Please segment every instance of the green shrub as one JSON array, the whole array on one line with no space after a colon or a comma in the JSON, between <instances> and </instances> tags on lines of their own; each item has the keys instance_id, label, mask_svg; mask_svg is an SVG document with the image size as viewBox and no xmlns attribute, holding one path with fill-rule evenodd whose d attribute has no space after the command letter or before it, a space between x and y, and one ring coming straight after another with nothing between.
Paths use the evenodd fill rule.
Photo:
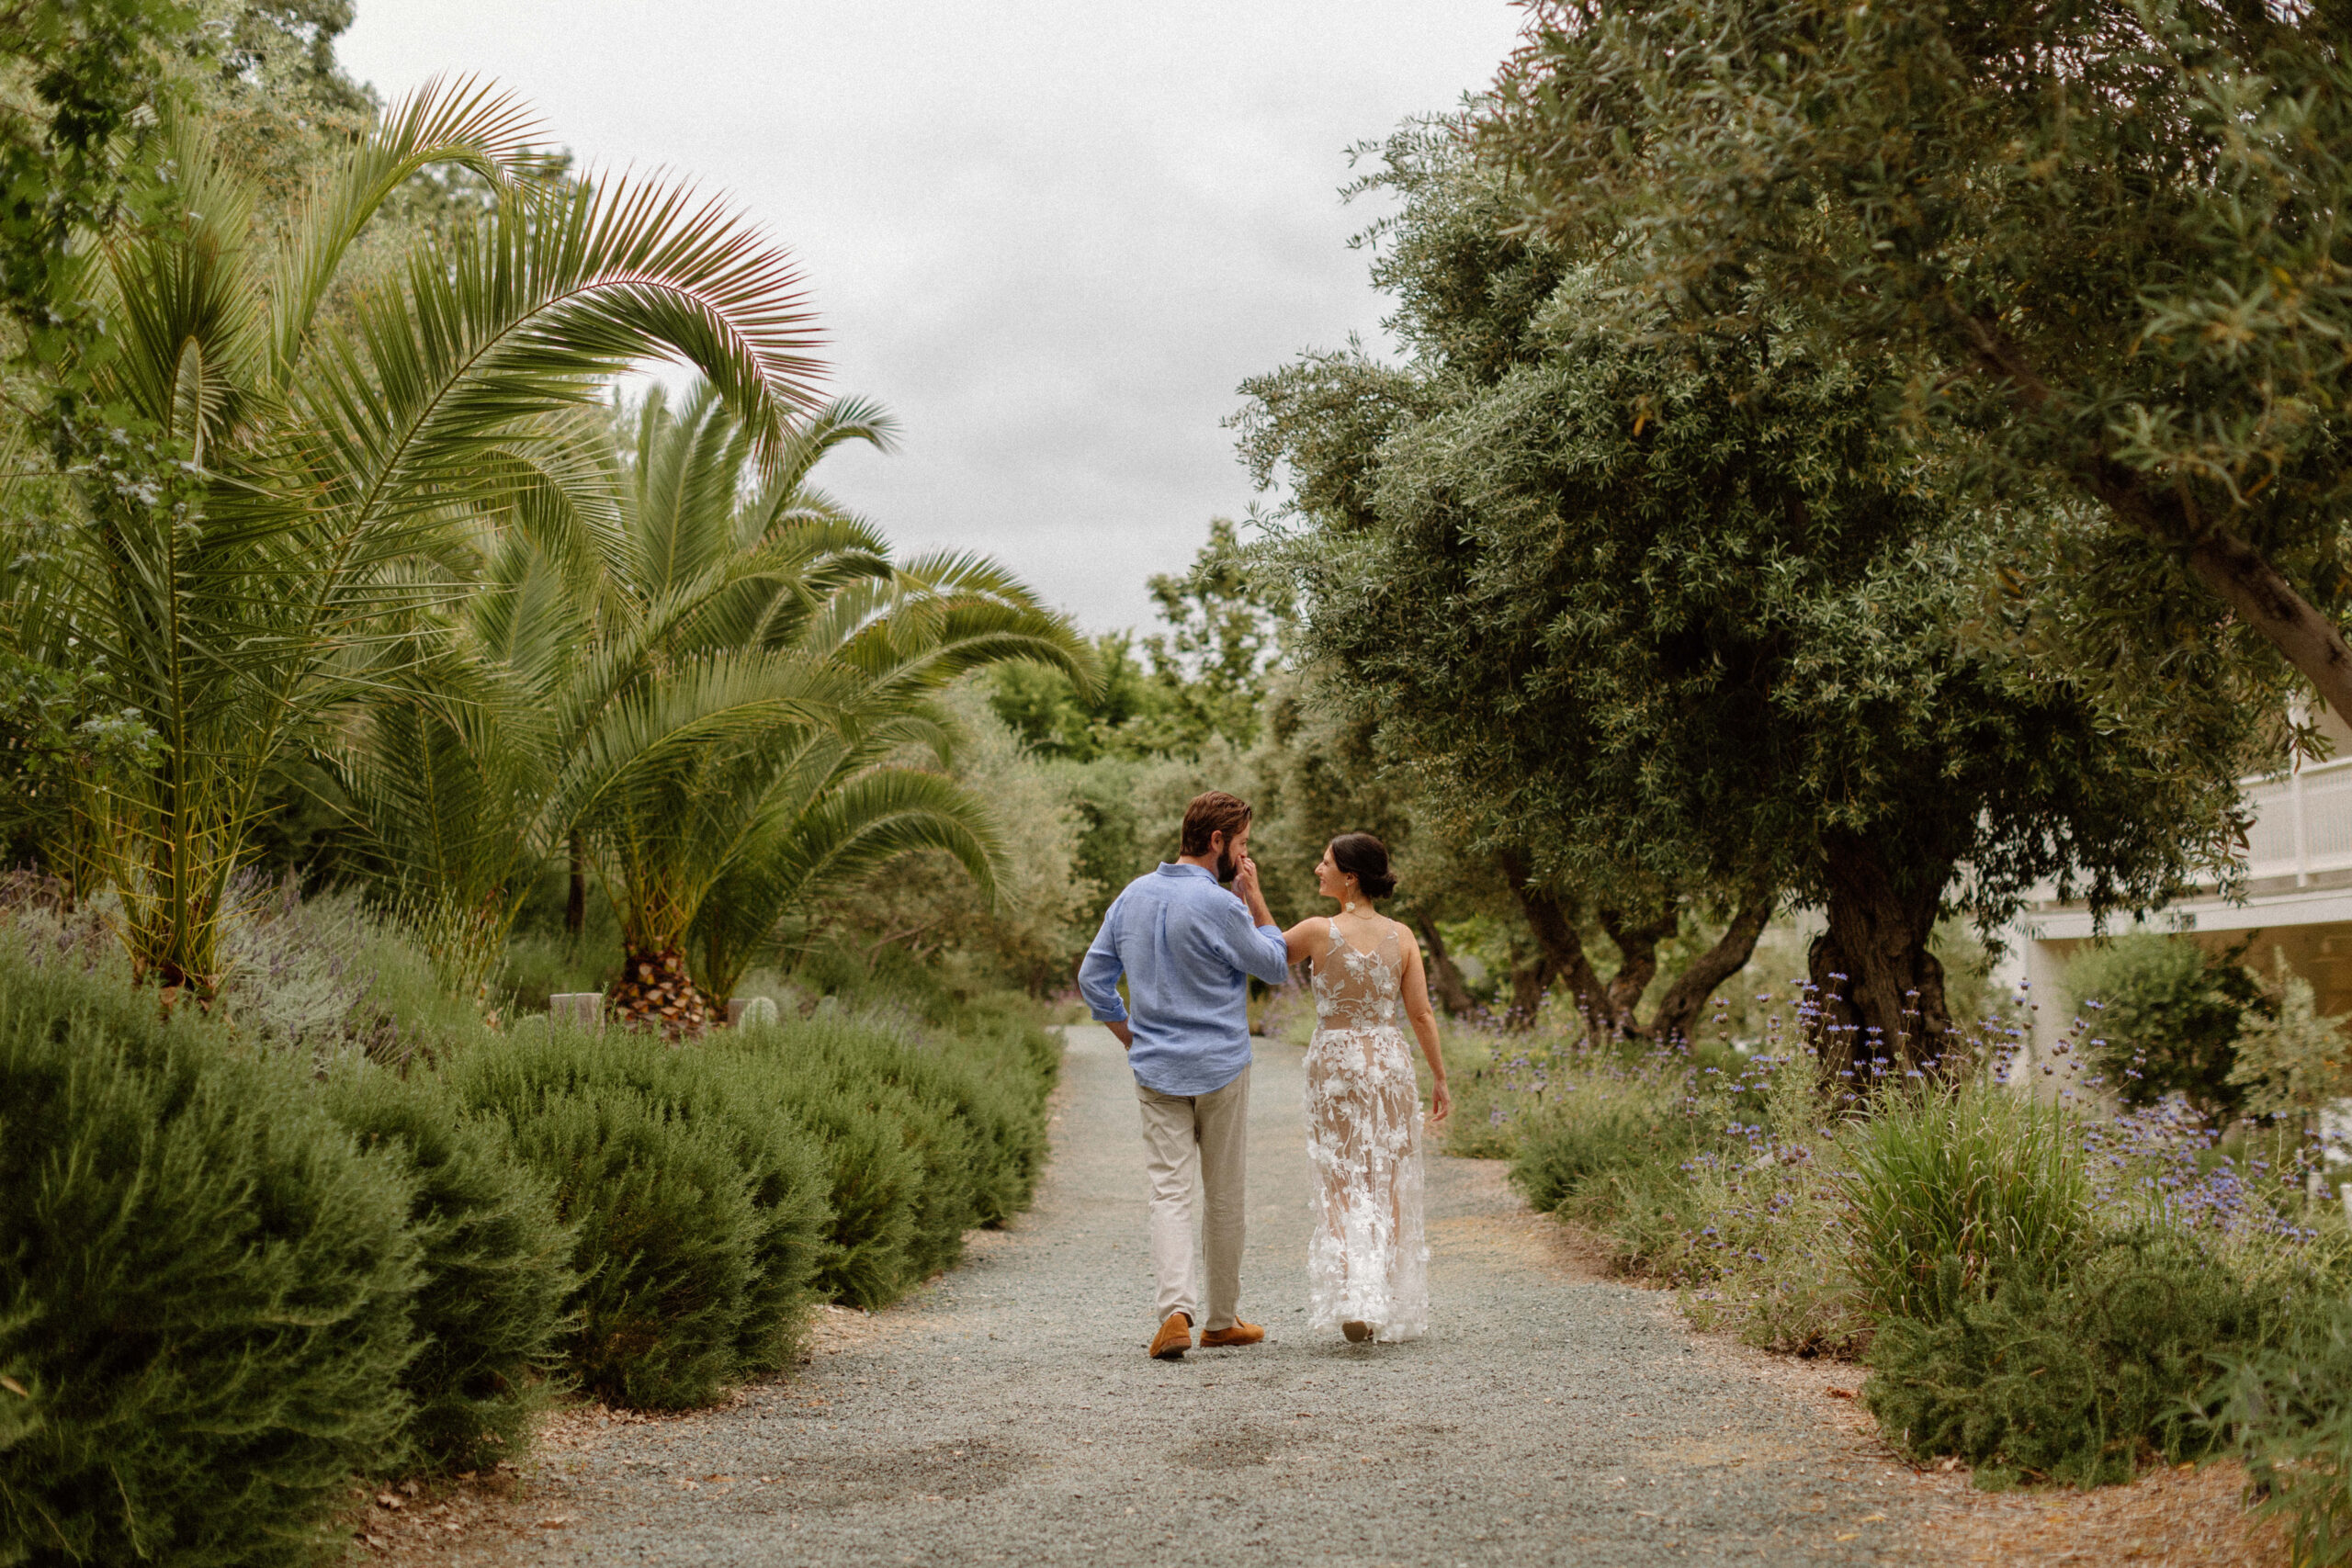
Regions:
<instances>
[{"instance_id":1,"label":"green shrub","mask_svg":"<svg viewBox=\"0 0 2352 1568\"><path fill-rule=\"evenodd\" d=\"M2300 1317L2279 1345L2222 1359L2230 1364L2222 1384L2218 1426L2233 1433L2263 1500L2259 1511L2282 1522L2290 1533L2294 1563L2319 1568L2352 1563L2352 1303L2338 1299Z\"/></svg>"},{"instance_id":2,"label":"green shrub","mask_svg":"<svg viewBox=\"0 0 2352 1568\"><path fill-rule=\"evenodd\" d=\"M437 1079L421 1072L407 1079L372 1066L338 1075L322 1096L329 1113L367 1148L379 1148L401 1165L415 1190L409 1221L421 1247L424 1276L413 1315L421 1348L402 1378L413 1404L409 1430L415 1459L429 1467L450 1472L477 1469L528 1450L533 1416L545 1405L549 1377L560 1361L556 1341L566 1322L565 1303L578 1283L568 1265L573 1236L557 1222L547 1182L514 1160L503 1129L466 1118Z\"/></svg>"},{"instance_id":3,"label":"green shrub","mask_svg":"<svg viewBox=\"0 0 2352 1568\"><path fill-rule=\"evenodd\" d=\"M590 1388L619 1403L665 1408L704 1402L736 1376L787 1365L812 1297L810 1282L824 1257L828 1179L817 1141L785 1108L775 1079L735 1054L669 1047L651 1035L548 1029L505 1039L470 1054L451 1071L451 1083L465 1105L505 1120L519 1152L556 1185L560 1213L581 1227L573 1263L584 1280L573 1363ZM658 1212L673 1209L678 1230L660 1235Z\"/></svg>"},{"instance_id":4,"label":"green shrub","mask_svg":"<svg viewBox=\"0 0 2352 1568\"><path fill-rule=\"evenodd\" d=\"M1696 1145L1697 1129L1690 1117L1649 1096L1613 1095L1596 1088L1564 1094L1523 1123L1510 1178L1539 1212L1555 1212L1595 1180L1649 1166L1677 1167Z\"/></svg>"},{"instance_id":5,"label":"green shrub","mask_svg":"<svg viewBox=\"0 0 2352 1568\"><path fill-rule=\"evenodd\" d=\"M2244 1091L2230 1081L2236 1039L2249 1009L2261 1002L2261 987L2234 953L2213 956L2189 938L2135 931L2079 953L2068 966L2065 984L2078 1010L2084 1010L2092 1040L2091 1059L2108 1087L2130 1105L2147 1104L2177 1091L2203 1111L2225 1123L2240 1108Z\"/></svg>"},{"instance_id":6,"label":"green shrub","mask_svg":"<svg viewBox=\"0 0 2352 1568\"><path fill-rule=\"evenodd\" d=\"M408 1314L419 1277L418 1249L406 1224L413 1195L394 1161L360 1152L294 1073L234 1050L199 1020L159 1021L155 996L100 976L32 968L16 953L0 953L0 1366L27 1393L0 1393L0 1562L260 1565L309 1562L321 1552L355 1473L375 1471L397 1459L409 1406L399 1381L415 1348Z\"/></svg>"},{"instance_id":7,"label":"green shrub","mask_svg":"<svg viewBox=\"0 0 2352 1568\"><path fill-rule=\"evenodd\" d=\"M784 1102L821 1142L831 1175L830 1217L814 1287L823 1297L869 1310L897 1299L918 1276L912 1256L920 1190L927 1174L922 1162L909 1146L900 1125L856 1089L820 1066L796 1074Z\"/></svg>"},{"instance_id":8,"label":"green shrub","mask_svg":"<svg viewBox=\"0 0 2352 1568\"><path fill-rule=\"evenodd\" d=\"M2285 1309L2276 1292L2253 1292L2181 1240L2138 1237L2109 1241L2094 1247L2056 1284L2023 1276L2007 1279L1986 1299L1961 1258L1944 1258L1938 1294L1948 1305L1939 1318L1883 1318L1870 1351L1871 1373L1862 1394L1883 1429L1912 1456L1955 1455L1975 1467L1977 1484L1992 1490L2030 1480L2088 1486L2129 1480L2143 1459L2191 1460L2214 1451L2221 1435L2198 1401L2221 1369L2220 1355L2267 1344L2285 1327Z\"/></svg>"},{"instance_id":9,"label":"green shrub","mask_svg":"<svg viewBox=\"0 0 2352 1568\"><path fill-rule=\"evenodd\" d=\"M865 1025L821 1019L778 1029L743 1032L738 1050L745 1059L763 1062L813 1117L819 1099L841 1095L892 1128L902 1150L915 1167L899 1277L883 1285L877 1255L867 1290L885 1288L887 1293L876 1298L845 1297L862 1305L877 1305L957 1259L965 1232L982 1221L982 1192L1012 1183L1003 1168L1009 1156L978 1118L1017 1115L1005 1096L924 1050ZM859 1238L843 1233L839 1244L853 1247Z\"/></svg>"},{"instance_id":10,"label":"green shrub","mask_svg":"<svg viewBox=\"0 0 2352 1568\"><path fill-rule=\"evenodd\" d=\"M553 1183L559 1215L576 1234L572 1262L582 1282L572 1303L576 1324L567 1349L571 1366L584 1387L609 1404L641 1408L682 1408L708 1402L738 1374L738 1346L749 1312L757 1222L745 1178L724 1130L686 1122L628 1087L600 1084L538 1096L514 1108L514 1152Z\"/></svg>"},{"instance_id":11,"label":"green shrub","mask_svg":"<svg viewBox=\"0 0 2352 1568\"><path fill-rule=\"evenodd\" d=\"M1928 1082L1883 1089L1855 1133L1843 1140L1850 1168L1852 1269L1865 1304L1873 1314L1934 1320L1959 1300L1952 1291L1982 1294L2012 1275L2046 1282L2088 1235L2091 1193L2080 1125L2075 1114L2054 1100L2039 1100L1978 1074L1951 1086Z\"/></svg>"}]
</instances>

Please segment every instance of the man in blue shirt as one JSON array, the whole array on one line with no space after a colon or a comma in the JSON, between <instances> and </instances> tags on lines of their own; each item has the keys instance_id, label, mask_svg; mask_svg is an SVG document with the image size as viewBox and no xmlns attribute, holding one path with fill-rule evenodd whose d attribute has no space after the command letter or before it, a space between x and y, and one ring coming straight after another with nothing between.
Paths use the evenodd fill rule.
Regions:
<instances>
[{"instance_id":1,"label":"man in blue shirt","mask_svg":"<svg viewBox=\"0 0 2352 1568\"><path fill-rule=\"evenodd\" d=\"M1193 1235L1193 1197L1196 1173L1204 1193L1203 1236L1208 1304L1201 1348L1256 1344L1264 1330L1237 1319L1239 1267L1244 1242L1248 1087L1251 1053L1247 1013L1248 976L1280 985L1288 975L1284 937L1265 905L1247 848L1252 807L1231 795L1212 791L1191 801L1184 817L1178 860L1133 881L1114 902L1080 967L1080 987L1094 1018L1107 1025L1127 1049L1141 1106L1151 1188L1151 1244L1159 1326L1149 1353L1159 1359L1178 1359L1193 1347L1192 1329L1198 1318ZM1133 1011L1118 994L1124 974Z\"/></svg>"}]
</instances>

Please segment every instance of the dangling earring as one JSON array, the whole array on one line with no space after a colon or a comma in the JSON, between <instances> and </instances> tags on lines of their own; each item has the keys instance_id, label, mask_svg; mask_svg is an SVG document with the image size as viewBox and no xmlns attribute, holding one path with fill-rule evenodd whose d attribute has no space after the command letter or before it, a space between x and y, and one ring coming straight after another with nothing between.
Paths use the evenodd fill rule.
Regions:
<instances>
[{"instance_id":1,"label":"dangling earring","mask_svg":"<svg viewBox=\"0 0 2352 1568\"><path fill-rule=\"evenodd\" d=\"M1357 888L1351 886L1350 890L1350 896L1343 899L1343 912L1354 912L1356 908L1356 904L1353 895ZM1350 878L1351 885L1355 879Z\"/></svg>"}]
</instances>

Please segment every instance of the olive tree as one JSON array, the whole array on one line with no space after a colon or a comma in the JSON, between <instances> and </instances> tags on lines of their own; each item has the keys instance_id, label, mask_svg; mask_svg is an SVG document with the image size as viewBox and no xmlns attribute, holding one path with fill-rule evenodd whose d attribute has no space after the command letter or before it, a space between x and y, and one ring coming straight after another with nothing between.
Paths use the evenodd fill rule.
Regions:
<instances>
[{"instance_id":1,"label":"olive tree","mask_svg":"<svg viewBox=\"0 0 2352 1568\"><path fill-rule=\"evenodd\" d=\"M2058 0L2030 6L1968 0L1530 0L1531 26L1477 128L1486 149L1512 172L1520 212L1577 258L1609 258L1620 270L1608 310L1629 329L1746 338L1764 321L1787 319L1825 344L1883 346L1902 356L1900 405L1917 430L1976 435L1969 449L1987 471L2016 483L2057 485L2084 499L2102 534L2096 573L2064 548L2035 548L2007 563L2016 581L2064 574L2109 642L2216 648L2282 688L2296 671L2338 712L2352 712L2352 653L2336 624L2352 598L2341 523L2349 493L2342 444L2352 333L2352 9L2341 0ZM2133 658L2128 680L2170 683L2177 660Z\"/></svg>"},{"instance_id":2,"label":"olive tree","mask_svg":"<svg viewBox=\"0 0 2352 1568\"><path fill-rule=\"evenodd\" d=\"M1677 342L1621 325L1611 306L1621 279L1536 234L1519 231L1506 183L1464 160L1443 128L1396 139L1377 182L1404 199L1375 266L1410 358L1386 366L1358 353L1313 357L1253 383L1244 438L1262 480L1286 468L1296 491L1282 555L1301 581L1306 643L1380 718L1386 743L1512 858L1518 885L1600 908L1628 961L1655 951L1686 899L1711 898L1732 912L1725 935L1660 1008L1654 1028L1681 1030L1743 961L1775 903L1819 905L1828 917L1811 960L1845 1046L1932 1056L1951 1027L1929 938L1939 917L1963 908L1989 927L2045 877L2109 908L2159 898L2231 831L2243 736L2222 733L2199 750L2113 722L2059 663L2009 656L1983 626L1982 561L1999 558L2011 523L1887 432L1882 392L1901 369L1869 353L1835 356L1772 321ZM1617 1020L1656 971L1593 977L1570 931L1556 931L1566 981Z\"/></svg>"}]
</instances>

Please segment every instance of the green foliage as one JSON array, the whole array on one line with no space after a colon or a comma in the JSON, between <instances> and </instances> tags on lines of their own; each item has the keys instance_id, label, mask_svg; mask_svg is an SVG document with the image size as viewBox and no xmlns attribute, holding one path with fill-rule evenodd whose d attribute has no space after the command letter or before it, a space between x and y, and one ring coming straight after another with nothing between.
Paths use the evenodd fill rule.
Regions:
<instances>
[{"instance_id":1,"label":"green foliage","mask_svg":"<svg viewBox=\"0 0 2352 1568\"><path fill-rule=\"evenodd\" d=\"M1860 1128L1850 1134L1852 1269L1862 1301L1881 1319L1909 1318L1933 1323L1956 1309L1966 1292L1988 1292L2010 1280L2048 1281L2058 1274L2091 1233L2091 1188L2080 1117L2061 1102L2020 1091L1973 1072L1951 1084L1922 1080L1881 1089Z\"/></svg>"},{"instance_id":2,"label":"green foliage","mask_svg":"<svg viewBox=\"0 0 2352 1568\"><path fill-rule=\"evenodd\" d=\"M2339 711L2352 711L2340 620L2352 582L2344 568L2342 423L2352 370L2336 348L2352 319L2343 211L2352 193L2352 73L2341 48L2349 19L2342 5L2239 6L2225 0L2083 0L2026 8L1987 0L1901 0L1858 8L1828 0L1543 0L1478 128L1530 215L1574 256L1621 259L1627 283L1618 319L1667 309L1675 333L1742 335L1759 321L1796 318L1816 341L1898 355L1905 380L1896 412L1923 434L1944 434L2005 487L2062 486L2084 501L2080 546L2016 551L2000 568L2014 591L2058 588L2070 604L2044 622L2052 652L2188 730L2225 722L2229 702L2276 714L2292 665ZM2232 663L2238 694L2208 676Z\"/></svg>"},{"instance_id":3,"label":"green foliage","mask_svg":"<svg viewBox=\"0 0 2352 1568\"><path fill-rule=\"evenodd\" d=\"M1259 734L1260 714L1290 629L1293 606L1288 585L1258 572L1231 520L1216 518L1191 567L1182 574L1156 574L1148 584L1165 629L1142 639L1148 672L1136 659L1131 633L1105 634L1096 641L1103 679L1084 692L1069 675L1035 666L1010 665L991 674L991 701L999 715L1042 755L1084 762L1105 757L1194 756L1215 739L1246 750Z\"/></svg>"},{"instance_id":4,"label":"green foliage","mask_svg":"<svg viewBox=\"0 0 2352 1568\"><path fill-rule=\"evenodd\" d=\"M2129 1104L2147 1104L2177 1091L2206 1113L2225 1121L2243 1102L2243 1086L2233 1081L2233 1043L2260 994L2259 984L2238 961L2238 952L2213 955L2190 939L2135 931L2082 952L2070 962L2064 981L2078 1008L2093 1011L2091 1056L2109 1087Z\"/></svg>"},{"instance_id":5,"label":"green foliage","mask_svg":"<svg viewBox=\"0 0 2352 1568\"><path fill-rule=\"evenodd\" d=\"M2282 1342L2246 1353L2222 1353L2226 1365L2216 1417L2222 1429L2233 1432L2261 1499L2259 1512L2284 1523L2291 1535L2293 1562L2301 1568L2335 1568L2352 1560L2352 1304L2338 1299L2301 1315Z\"/></svg>"},{"instance_id":6,"label":"green foliage","mask_svg":"<svg viewBox=\"0 0 2352 1568\"><path fill-rule=\"evenodd\" d=\"M650 198L626 181L537 188L518 107L484 90L428 88L340 149L279 233L261 220L262 193L192 111L165 115L153 215L88 258L85 287L118 325L90 383L113 429L83 443L74 472L80 508L62 535L63 564L18 631L34 658L95 671L104 712L129 710L160 739L157 766L90 795L96 849L124 906L124 936L141 974L209 996L220 981L217 945L225 896L279 765L326 740L327 715L361 693L391 689L424 654L399 633L447 595L444 567L510 529L576 561L600 532L578 411L599 400L602 381L649 351L672 350L724 387L766 453L784 444L787 410L804 399L806 333L782 258L719 210ZM464 165L504 193L471 231L447 241L419 240L397 279L344 299L338 288L368 222L410 175L436 164Z\"/></svg>"},{"instance_id":7,"label":"green foliage","mask_svg":"<svg viewBox=\"0 0 2352 1568\"><path fill-rule=\"evenodd\" d=\"M998 716L1042 756L1087 762L1104 756L1128 757L1151 750L1150 739L1163 735L1168 696L1166 684L1150 674L1136 655L1131 633L1114 632L1098 636L1092 648L1102 676L1090 693L1058 669L1028 662L1007 663L989 673L989 700Z\"/></svg>"},{"instance_id":8,"label":"green foliage","mask_svg":"<svg viewBox=\"0 0 2352 1568\"><path fill-rule=\"evenodd\" d=\"M895 1301L920 1275L914 1258L918 1211L928 1173L924 1161L909 1142L898 1111L854 1073L835 1071L829 1061L806 1057L765 1031L748 1031L728 1048L756 1055L775 1073L783 1104L821 1143L830 1183L825 1244L812 1286L826 1299L869 1310Z\"/></svg>"},{"instance_id":9,"label":"green foliage","mask_svg":"<svg viewBox=\"0 0 2352 1568\"><path fill-rule=\"evenodd\" d=\"M578 1323L567 1347L570 1369L583 1389L609 1404L644 1408L680 1408L708 1403L738 1375L738 1343L749 1314L757 1219L732 1142L724 1127L683 1122L629 1087L593 1082L516 1107L513 1133L515 1154L554 1187L560 1216L578 1235L571 1262L584 1282L571 1304Z\"/></svg>"},{"instance_id":10,"label":"green foliage","mask_svg":"<svg viewBox=\"0 0 2352 1568\"><path fill-rule=\"evenodd\" d=\"M1758 320L1747 333L1662 341L1668 320L1613 316L1622 279L1523 227L1508 183L1468 162L1448 126L1400 132L1370 184L1402 199L1403 212L1383 230L1374 281L1396 297L1404 365L1325 355L1251 382L1244 446L1261 483L1286 472L1297 494L1277 556L1301 584L1306 645L1348 705L1376 714L1382 748L1466 820L1478 844L1521 858L1513 883L1592 899L1627 956L1674 933L1687 896L1823 906L1829 929L1811 958L1832 1010L1926 1057L1951 1027L1928 941L1966 864L1969 913L1996 925L2045 877L2104 908L2161 896L2227 833L2245 725L2201 753L2180 753L2109 723L2097 693L2057 670L2010 658L1980 633L1981 596L1966 565L1997 547L2002 519L1887 427L1879 407L1900 367Z\"/></svg>"},{"instance_id":11,"label":"green foliage","mask_svg":"<svg viewBox=\"0 0 2352 1568\"><path fill-rule=\"evenodd\" d=\"M514 1161L503 1129L468 1118L434 1077L422 1071L405 1079L381 1068L361 1067L336 1075L322 1096L327 1113L366 1149L379 1149L402 1169L413 1190L408 1225L421 1250L422 1279L412 1311L419 1349L401 1380L413 1404L406 1431L415 1460L441 1472L484 1470L529 1451L533 1416L548 1403L568 1300L578 1284L567 1264L574 1238L557 1222L546 1182Z\"/></svg>"},{"instance_id":12,"label":"green foliage","mask_svg":"<svg viewBox=\"0 0 2352 1568\"><path fill-rule=\"evenodd\" d=\"M450 1069L451 1087L463 1105L505 1122L518 1155L553 1185L560 1214L578 1232L573 1265L582 1281L571 1360L585 1387L613 1401L651 1408L699 1404L742 1373L786 1364L812 1299L809 1282L819 1265L827 1187L814 1142L741 1056L673 1049L644 1033L537 1029L469 1053Z\"/></svg>"},{"instance_id":13,"label":"green foliage","mask_svg":"<svg viewBox=\"0 0 2352 1568\"><path fill-rule=\"evenodd\" d=\"M0 649L0 865L14 867L41 861L68 872L85 857L78 852L76 810L84 780L119 781L153 762L157 737L133 712L107 714L96 710L96 684L86 673L69 673Z\"/></svg>"},{"instance_id":14,"label":"green foliage","mask_svg":"<svg viewBox=\"0 0 2352 1568\"><path fill-rule=\"evenodd\" d=\"M327 1549L353 1473L379 1472L400 1458L412 1409L402 1382L415 1350L410 1314L421 1275L418 1242L406 1226L416 1195L399 1160L362 1153L322 1111L296 1073L239 1055L216 1029L187 1018L162 1022L152 995L55 964L37 970L13 950L0 953L0 1363L30 1396L6 1395L12 1440L0 1447L0 1560L248 1565L313 1562Z\"/></svg>"},{"instance_id":15,"label":"green foliage","mask_svg":"<svg viewBox=\"0 0 2352 1568\"><path fill-rule=\"evenodd\" d=\"M2282 953L2278 953L2267 1009L2246 1009L2232 1045L2228 1086L2243 1093L2243 1108L2249 1116L2310 1118L2331 1102L2352 1093L2352 1042L2346 1039L2344 1016L2319 1015L2311 983L2290 972Z\"/></svg>"},{"instance_id":16,"label":"green foliage","mask_svg":"<svg viewBox=\"0 0 2352 1568\"><path fill-rule=\"evenodd\" d=\"M1976 1483L1990 1490L2030 1481L2086 1487L2130 1480L2139 1463L2153 1455L2173 1463L2211 1455L2222 1440L2200 1398L2220 1370L2222 1355L2264 1346L2284 1331L2289 1315L2277 1296L2256 1293L2177 1239L2121 1238L2086 1249L2059 1280L2012 1276L1987 1298L1966 1259L1939 1259L1933 1295L1950 1304L1938 1318L1897 1315L1882 1321L1869 1354L1871 1371L1862 1396L1886 1433L1913 1456L1956 1455L1974 1467Z\"/></svg>"},{"instance_id":17,"label":"green foliage","mask_svg":"<svg viewBox=\"0 0 2352 1568\"><path fill-rule=\"evenodd\" d=\"M90 236L109 233L139 195L141 170L131 153L143 111L150 118L164 97L169 49L194 30L196 9L176 0L21 0L7 9L0 34L0 73L30 85L29 105L17 96L16 81L8 82L10 101L0 105L0 301L22 333L18 351L55 397L56 441L70 451L107 322L86 288L75 254Z\"/></svg>"},{"instance_id":18,"label":"green foliage","mask_svg":"<svg viewBox=\"0 0 2352 1568\"><path fill-rule=\"evenodd\" d=\"M1511 1169L1511 1179L1537 1211L1555 1212L1590 1181L1649 1164L1672 1164L1688 1156L1697 1140L1690 1120L1678 1107L1610 1100L1592 1109L1571 1099L1532 1119L1522 1130Z\"/></svg>"},{"instance_id":19,"label":"green foliage","mask_svg":"<svg viewBox=\"0 0 2352 1568\"><path fill-rule=\"evenodd\" d=\"M1010 985L1037 996L1067 986L1092 931L1098 886L1080 871L1085 829L1070 784L1073 766L1044 761L999 717L986 694L986 675L959 682L938 698L935 712L952 727L954 741L943 769L957 788L988 803L994 834L1001 848L988 883L978 881L949 853L936 849L906 853L859 881L841 880L811 902L809 942L832 939L877 962L887 949L920 957L952 991L967 994ZM938 758L910 753L908 765L943 766Z\"/></svg>"}]
</instances>

